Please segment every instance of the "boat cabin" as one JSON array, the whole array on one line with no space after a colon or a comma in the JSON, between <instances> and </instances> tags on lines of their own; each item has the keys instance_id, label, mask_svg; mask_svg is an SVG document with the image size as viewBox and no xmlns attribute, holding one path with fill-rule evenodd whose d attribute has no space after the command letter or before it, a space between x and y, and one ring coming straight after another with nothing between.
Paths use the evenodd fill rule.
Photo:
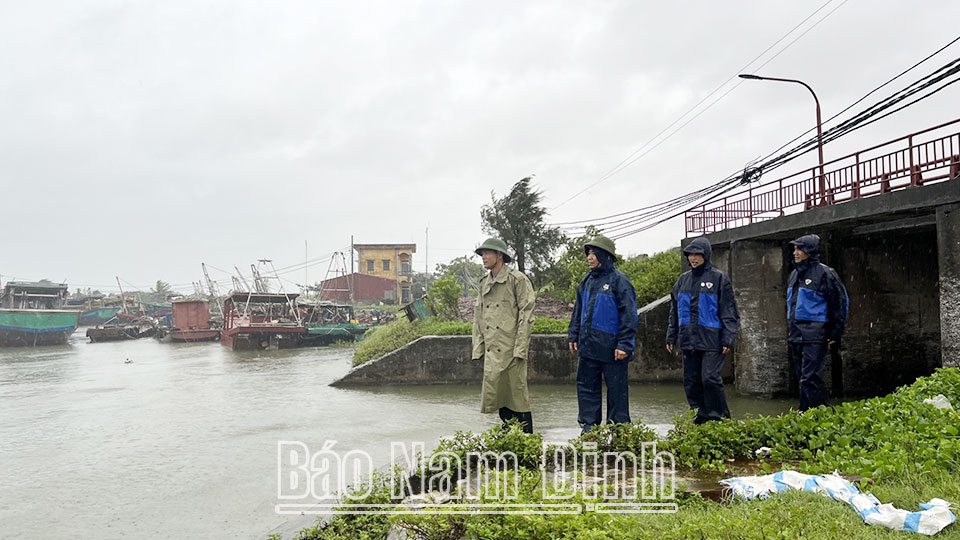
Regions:
<instances>
[{"instance_id":1,"label":"boat cabin","mask_svg":"<svg viewBox=\"0 0 960 540\"><path fill-rule=\"evenodd\" d=\"M64 306L65 300L68 295L68 285L49 282L21 282L11 281L6 283L0 303L0 307L8 309L60 309Z\"/></svg>"},{"instance_id":2,"label":"boat cabin","mask_svg":"<svg viewBox=\"0 0 960 540\"><path fill-rule=\"evenodd\" d=\"M282 293L236 292L225 298L223 309L225 318L221 335L221 342L235 350L290 348L300 345L298 335L307 332L295 300L299 295L295 293Z\"/></svg>"}]
</instances>

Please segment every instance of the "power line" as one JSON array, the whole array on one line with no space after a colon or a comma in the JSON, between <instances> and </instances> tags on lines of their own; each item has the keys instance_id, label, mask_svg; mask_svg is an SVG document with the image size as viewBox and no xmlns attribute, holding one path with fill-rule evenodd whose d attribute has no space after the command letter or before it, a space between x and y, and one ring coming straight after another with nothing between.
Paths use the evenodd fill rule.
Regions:
<instances>
[{"instance_id":1,"label":"power line","mask_svg":"<svg viewBox=\"0 0 960 540\"><path fill-rule=\"evenodd\" d=\"M960 40L960 35L942 47L885 82L875 88L860 98L826 120L822 124L826 124L837 118L875 93L929 60L949 47ZM811 132L815 131L816 126L813 126L796 137L765 156L761 161L765 160L787 147Z\"/></svg>"},{"instance_id":2,"label":"power line","mask_svg":"<svg viewBox=\"0 0 960 540\"><path fill-rule=\"evenodd\" d=\"M880 120L886 117L909 107L921 101L930 97L956 82L960 82L960 78L957 78L908 103L904 104L889 112L867 121L873 114L864 116L859 123L834 136L830 140L835 139ZM644 225L636 229L617 235L610 237L614 240L642 232L669 220L679 216L690 210L693 207L689 207L655 222ZM701 205L717 198L739 186L733 185L721 192L717 193L709 199L697 204ZM782 163L778 163L777 166L797 158L807 152L803 152L789 158ZM960 64L951 71L952 75L960 71ZM898 99L884 108L891 107L900 101ZM923 87L926 88L940 81L934 81ZM960 62L959 59L954 62Z\"/></svg>"},{"instance_id":3,"label":"power line","mask_svg":"<svg viewBox=\"0 0 960 540\"><path fill-rule=\"evenodd\" d=\"M838 125L825 131L823 135L823 143L829 142L858 129L862 128L931 96L953 83L948 83L924 96L907 104L867 122L866 120L893 106L909 97L943 81L947 78L960 72L960 57L950 62L864 110ZM772 170L814 149L818 143L816 137L812 137L787 152L766 161L763 170Z\"/></svg>"},{"instance_id":4,"label":"power line","mask_svg":"<svg viewBox=\"0 0 960 540\"><path fill-rule=\"evenodd\" d=\"M737 71L674 121L611 169L605 173L596 181L554 207L550 210L555 210L625 169L651 152L686 126L712 107L741 84L740 81L721 95L702 110L682 124L675 130L638 156L643 150L691 113L727 84L779 43L785 39L834 0L827 1L753 59ZM776 58L788 48L844 5L849 0L843 0L841 3L781 49L777 53L755 69L760 69Z\"/></svg>"},{"instance_id":5,"label":"power line","mask_svg":"<svg viewBox=\"0 0 960 540\"><path fill-rule=\"evenodd\" d=\"M605 232L614 232L636 227L616 235L610 235L614 240L644 231L682 214L690 208L671 213L681 207L700 200L709 193L714 194L705 201L697 204L703 205L740 185L758 179L763 171L774 169L796 159L811 150L817 141L813 138L772 159L766 159L761 165L745 168L742 177L730 176L710 186L650 207L649 211L612 221L594 220L607 227L601 229ZM960 78L945 82L950 77L960 72L960 58L950 62L857 114L852 118L824 132L824 142L832 141L902 110L928 98L960 80ZM943 82L944 84L911 101L903 103L906 99ZM889 83L888 81L853 104L860 103L868 96ZM932 54L906 71L911 70L933 56ZM642 209L619 214L619 216L635 213ZM582 226L572 230L578 230L587 226Z\"/></svg>"}]
</instances>

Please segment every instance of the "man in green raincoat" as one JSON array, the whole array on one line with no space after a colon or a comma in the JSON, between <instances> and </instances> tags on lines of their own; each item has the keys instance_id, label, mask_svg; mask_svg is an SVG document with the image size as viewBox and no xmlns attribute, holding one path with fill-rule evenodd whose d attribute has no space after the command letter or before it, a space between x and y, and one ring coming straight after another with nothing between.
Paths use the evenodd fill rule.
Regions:
<instances>
[{"instance_id":1,"label":"man in green raincoat","mask_svg":"<svg viewBox=\"0 0 960 540\"><path fill-rule=\"evenodd\" d=\"M530 281L522 272L505 265L513 260L508 248L502 240L490 238L474 251L482 257L483 265L490 272L482 278L479 285L479 293L474 314L472 359L484 361L484 372L481 397L481 412L488 413L497 411L504 422L513 419L519 420L525 432L533 433L533 426L527 386L527 358L534 317L535 295Z\"/></svg>"}]
</instances>

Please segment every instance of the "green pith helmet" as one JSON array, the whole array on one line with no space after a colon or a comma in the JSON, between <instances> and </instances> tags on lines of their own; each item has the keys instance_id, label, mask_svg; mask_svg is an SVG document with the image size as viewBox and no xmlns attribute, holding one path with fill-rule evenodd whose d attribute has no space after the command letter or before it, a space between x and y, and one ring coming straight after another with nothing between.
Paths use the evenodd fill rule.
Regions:
<instances>
[{"instance_id":1,"label":"green pith helmet","mask_svg":"<svg viewBox=\"0 0 960 540\"><path fill-rule=\"evenodd\" d=\"M482 243L475 251L476 255L481 255L483 250L492 250L497 251L503 254L505 264L512 262L512 257L506 244L506 243L499 239L495 238L489 238Z\"/></svg>"},{"instance_id":2,"label":"green pith helmet","mask_svg":"<svg viewBox=\"0 0 960 540\"><path fill-rule=\"evenodd\" d=\"M614 242L608 238L602 235L597 235L585 244L585 253L589 254L589 249L592 247L598 248L604 250L612 256L616 257L615 246Z\"/></svg>"}]
</instances>

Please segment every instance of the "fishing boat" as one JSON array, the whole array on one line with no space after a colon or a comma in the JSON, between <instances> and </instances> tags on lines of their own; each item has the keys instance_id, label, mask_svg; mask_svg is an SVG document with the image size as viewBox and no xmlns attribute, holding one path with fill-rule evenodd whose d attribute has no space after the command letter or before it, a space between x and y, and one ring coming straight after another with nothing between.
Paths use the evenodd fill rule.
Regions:
<instances>
[{"instance_id":1,"label":"fishing boat","mask_svg":"<svg viewBox=\"0 0 960 540\"><path fill-rule=\"evenodd\" d=\"M43 282L12 282L6 282L0 302L0 346L30 346L64 344L76 329L79 321L80 311L63 309L68 291L68 285Z\"/></svg>"},{"instance_id":2,"label":"fishing boat","mask_svg":"<svg viewBox=\"0 0 960 540\"><path fill-rule=\"evenodd\" d=\"M301 344L306 346L317 345L327 345L339 341L355 341L361 338L370 326L366 324L361 324L355 319L353 305L333 302L318 302L317 304L307 306L306 326L307 330L301 337Z\"/></svg>"},{"instance_id":3,"label":"fishing boat","mask_svg":"<svg viewBox=\"0 0 960 540\"><path fill-rule=\"evenodd\" d=\"M220 336L220 329L215 327L211 323L211 314L206 300L186 299L172 302L172 327L163 334L166 339L176 342L193 342L217 340Z\"/></svg>"},{"instance_id":4,"label":"fishing boat","mask_svg":"<svg viewBox=\"0 0 960 540\"><path fill-rule=\"evenodd\" d=\"M224 323L220 342L234 350L290 349L300 345L300 337L308 331L303 323L296 305L296 299L299 295L295 293L248 292L233 292L224 300Z\"/></svg>"},{"instance_id":5,"label":"fishing boat","mask_svg":"<svg viewBox=\"0 0 960 540\"><path fill-rule=\"evenodd\" d=\"M79 321L79 326L96 326L102 324L116 316L121 309L118 307L97 307L85 310L81 313Z\"/></svg>"},{"instance_id":6,"label":"fishing boat","mask_svg":"<svg viewBox=\"0 0 960 540\"><path fill-rule=\"evenodd\" d=\"M124 317L119 314L117 316L96 327L87 329L86 336L93 342L121 341L155 336L158 330L158 320L148 317L136 317L132 318Z\"/></svg>"}]
</instances>

